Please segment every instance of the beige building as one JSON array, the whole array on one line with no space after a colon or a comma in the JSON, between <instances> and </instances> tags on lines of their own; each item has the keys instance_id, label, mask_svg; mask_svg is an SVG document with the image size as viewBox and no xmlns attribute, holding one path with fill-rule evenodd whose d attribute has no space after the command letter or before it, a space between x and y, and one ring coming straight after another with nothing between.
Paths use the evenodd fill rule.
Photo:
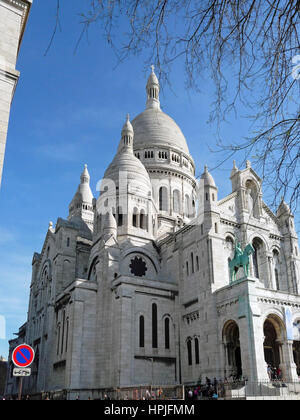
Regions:
<instances>
[{"instance_id":1,"label":"beige building","mask_svg":"<svg viewBox=\"0 0 300 420\"><path fill-rule=\"evenodd\" d=\"M20 47L30 11L32 0L0 0L0 185L1 185L5 151L11 104L13 99L15 90L20 76L19 72L16 68L16 64Z\"/></svg>"}]
</instances>

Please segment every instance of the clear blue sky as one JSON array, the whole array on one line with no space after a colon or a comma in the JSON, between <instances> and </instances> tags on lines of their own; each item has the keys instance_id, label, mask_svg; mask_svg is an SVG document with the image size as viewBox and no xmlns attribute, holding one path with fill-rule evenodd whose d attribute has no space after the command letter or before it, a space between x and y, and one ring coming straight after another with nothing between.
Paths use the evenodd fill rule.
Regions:
<instances>
[{"instance_id":1,"label":"clear blue sky","mask_svg":"<svg viewBox=\"0 0 300 420\"><path fill-rule=\"evenodd\" d=\"M75 55L74 51L80 32L80 18L78 14L84 2L77 0L63 2L61 21L62 32L58 32L50 51L45 55L55 22L55 2L51 0L35 0L22 45L17 67L22 73L12 106L2 186L0 193L0 315L5 316L7 323L7 340L0 340L0 355L8 356L8 341L26 320L31 273L32 253L41 251L50 220L56 223L57 217L67 218L69 204L76 190L83 165L87 162L91 178L91 187L96 196L95 187L115 153L126 114L130 113L132 118L144 110L146 98L145 87L150 68L145 65L144 57L133 58L116 67L117 61L113 53L100 36L97 26L91 29L88 42L84 37ZM211 168L215 167L220 157L208 151L216 142L216 128L207 124L212 100L213 90L208 77L203 83L202 94L186 91L183 71L180 65L175 65L171 76L172 88L162 87L161 102L163 110L175 119L185 135L199 175L205 163ZM225 139L237 140L247 134L250 124L239 115L223 127L223 135ZM230 173L232 166L231 160L213 173L221 197L231 192ZM122 36L122 27L118 36Z\"/></svg>"}]
</instances>

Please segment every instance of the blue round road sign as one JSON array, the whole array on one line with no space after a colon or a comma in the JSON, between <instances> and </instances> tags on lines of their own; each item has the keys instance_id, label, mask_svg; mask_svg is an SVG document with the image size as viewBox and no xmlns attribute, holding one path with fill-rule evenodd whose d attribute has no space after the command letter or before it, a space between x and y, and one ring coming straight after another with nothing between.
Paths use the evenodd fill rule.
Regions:
<instances>
[{"instance_id":1,"label":"blue round road sign","mask_svg":"<svg viewBox=\"0 0 300 420\"><path fill-rule=\"evenodd\" d=\"M12 360L14 364L18 367L24 367L22 368L28 367L31 365L34 359L35 354L33 349L29 346L25 344L22 344L15 348L12 355Z\"/></svg>"}]
</instances>

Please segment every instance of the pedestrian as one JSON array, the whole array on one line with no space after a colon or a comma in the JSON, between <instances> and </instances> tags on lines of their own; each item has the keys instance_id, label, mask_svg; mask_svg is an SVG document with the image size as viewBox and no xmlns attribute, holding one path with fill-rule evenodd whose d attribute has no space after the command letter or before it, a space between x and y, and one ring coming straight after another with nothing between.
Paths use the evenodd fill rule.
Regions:
<instances>
[{"instance_id":1,"label":"pedestrian","mask_svg":"<svg viewBox=\"0 0 300 420\"><path fill-rule=\"evenodd\" d=\"M271 367L269 364L267 367L267 371L270 381L272 378L272 372Z\"/></svg>"}]
</instances>

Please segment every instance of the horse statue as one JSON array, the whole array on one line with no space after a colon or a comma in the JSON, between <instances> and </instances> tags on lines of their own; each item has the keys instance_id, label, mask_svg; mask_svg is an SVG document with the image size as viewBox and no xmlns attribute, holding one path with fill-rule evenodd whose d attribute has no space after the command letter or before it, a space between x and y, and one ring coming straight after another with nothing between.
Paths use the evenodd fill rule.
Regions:
<instances>
[{"instance_id":1,"label":"horse statue","mask_svg":"<svg viewBox=\"0 0 300 420\"><path fill-rule=\"evenodd\" d=\"M235 249L235 253L234 257L230 262L229 260L230 278L230 283L232 283L237 280L236 279L236 274L239 268L239 267L243 267L245 277L248 277L249 273L249 264L250 260L249 256L253 254L255 251L252 245L248 244L242 252L242 250L240 244L236 242Z\"/></svg>"}]
</instances>

